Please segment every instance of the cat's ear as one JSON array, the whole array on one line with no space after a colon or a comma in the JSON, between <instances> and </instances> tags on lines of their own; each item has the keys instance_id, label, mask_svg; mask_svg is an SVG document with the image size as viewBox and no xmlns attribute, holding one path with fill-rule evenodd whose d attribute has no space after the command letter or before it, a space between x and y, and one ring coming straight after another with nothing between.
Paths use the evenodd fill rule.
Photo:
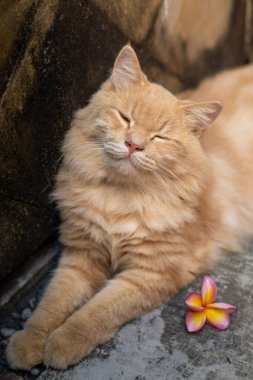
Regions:
<instances>
[{"instance_id":1,"label":"cat's ear","mask_svg":"<svg viewBox=\"0 0 253 380\"><path fill-rule=\"evenodd\" d=\"M133 84L141 84L147 81L145 76L142 72L136 53L130 45L125 45L121 50L118 55L115 61L114 66L111 77L111 80L116 89L124 89L128 87Z\"/></svg>"},{"instance_id":2,"label":"cat's ear","mask_svg":"<svg viewBox=\"0 0 253 380\"><path fill-rule=\"evenodd\" d=\"M195 103L188 101L181 101L181 107L183 107L184 117L187 123L191 128L193 133L198 137L204 132L213 121L217 118L219 114L222 109L222 104L217 101L207 102Z\"/></svg>"}]
</instances>

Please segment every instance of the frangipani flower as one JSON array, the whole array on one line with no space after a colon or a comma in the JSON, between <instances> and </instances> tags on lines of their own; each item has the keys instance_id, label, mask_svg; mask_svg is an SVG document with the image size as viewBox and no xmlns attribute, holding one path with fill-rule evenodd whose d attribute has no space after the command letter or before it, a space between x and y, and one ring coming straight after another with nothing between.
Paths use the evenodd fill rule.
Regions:
<instances>
[{"instance_id":1,"label":"frangipani flower","mask_svg":"<svg viewBox=\"0 0 253 380\"><path fill-rule=\"evenodd\" d=\"M217 329L220 330L224 330L228 328L230 323L230 315L237 311L235 306L225 303L220 302L216 303L213 303L217 295L217 287L215 282L210 276L204 276L201 287L201 295L196 293L192 293L185 299L185 303L190 309L187 314L185 319L186 325L188 332L196 332L200 330L204 325L207 322Z\"/></svg>"}]
</instances>

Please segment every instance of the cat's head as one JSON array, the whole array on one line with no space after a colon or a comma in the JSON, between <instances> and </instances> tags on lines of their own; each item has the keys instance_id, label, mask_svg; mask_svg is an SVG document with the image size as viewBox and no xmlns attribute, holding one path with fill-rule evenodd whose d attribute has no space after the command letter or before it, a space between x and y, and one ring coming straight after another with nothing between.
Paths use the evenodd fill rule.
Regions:
<instances>
[{"instance_id":1,"label":"cat's head","mask_svg":"<svg viewBox=\"0 0 253 380\"><path fill-rule=\"evenodd\" d=\"M205 158L199 140L200 136L208 126L217 116L221 109L221 104L217 102L196 103L179 100L162 86L149 82L142 71L137 57L131 46L126 44L117 56L111 76L93 97L88 108L89 112L90 123L85 132L94 143L103 156L104 163L109 169L129 178L144 175L158 176L164 181L168 179L172 180L183 176L191 171L198 171L198 167Z\"/></svg>"}]
</instances>

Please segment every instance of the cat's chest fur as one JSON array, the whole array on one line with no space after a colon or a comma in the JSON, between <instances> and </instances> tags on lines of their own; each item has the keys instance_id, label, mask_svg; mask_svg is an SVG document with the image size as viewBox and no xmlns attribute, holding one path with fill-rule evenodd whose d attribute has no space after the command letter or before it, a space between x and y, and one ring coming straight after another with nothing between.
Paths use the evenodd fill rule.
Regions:
<instances>
[{"instance_id":1,"label":"cat's chest fur","mask_svg":"<svg viewBox=\"0 0 253 380\"><path fill-rule=\"evenodd\" d=\"M156 232L161 233L179 227L183 222L191 220L193 216L192 212L181 204L172 204L169 195L165 196L155 192L150 192L138 193L133 191L129 191L111 186L86 186L80 196L79 205L83 217L87 224L87 228L92 229L92 225L101 228L101 240L107 234L111 239L120 237L120 239L143 238L152 232Z\"/></svg>"}]
</instances>

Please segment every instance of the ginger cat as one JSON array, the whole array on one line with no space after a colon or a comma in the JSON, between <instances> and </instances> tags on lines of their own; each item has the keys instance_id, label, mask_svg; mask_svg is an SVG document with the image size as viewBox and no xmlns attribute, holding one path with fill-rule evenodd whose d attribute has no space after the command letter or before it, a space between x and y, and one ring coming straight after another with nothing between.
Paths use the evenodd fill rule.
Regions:
<instances>
[{"instance_id":1,"label":"ginger cat","mask_svg":"<svg viewBox=\"0 0 253 380\"><path fill-rule=\"evenodd\" d=\"M253 231L253 66L226 72L206 81L194 92L188 93L190 100L179 99L159 85L149 82L142 72L134 50L127 44L120 52L115 62L112 74L92 98L88 106L77 112L63 146L64 160L58 175L55 194L62 217L61 240L65 247L58 269L37 309L27 322L23 331L18 332L11 338L7 351L8 360L12 368L28 369L42 361L48 366L63 369L81 360L98 345L110 339L123 324L156 307L167 300L181 288L193 281L196 275L208 267L219 255L219 248L237 249L237 240ZM210 129L209 126L217 117L222 107L220 102L209 100L217 99L224 103L224 111Z\"/></svg>"}]
</instances>

